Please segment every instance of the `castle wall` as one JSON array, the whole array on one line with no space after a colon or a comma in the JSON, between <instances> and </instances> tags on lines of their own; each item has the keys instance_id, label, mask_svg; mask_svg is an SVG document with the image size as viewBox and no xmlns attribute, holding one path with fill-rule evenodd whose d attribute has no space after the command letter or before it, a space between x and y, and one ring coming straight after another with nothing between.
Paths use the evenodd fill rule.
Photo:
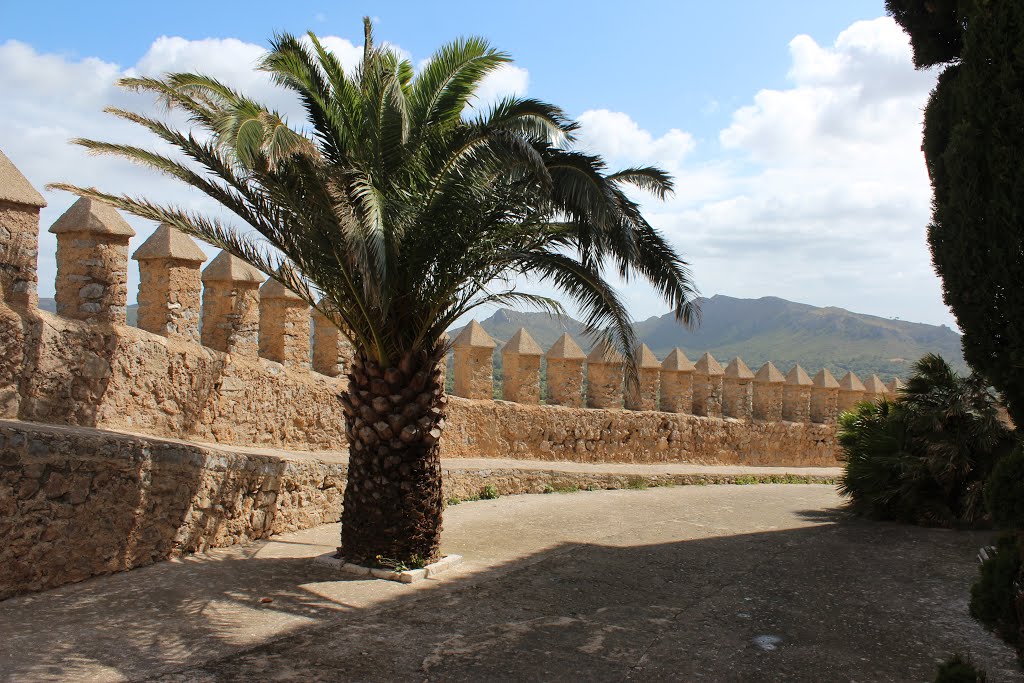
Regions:
<instances>
[{"instance_id":1,"label":"castle wall","mask_svg":"<svg viewBox=\"0 0 1024 683\"><path fill-rule=\"evenodd\" d=\"M137 567L183 555L255 540L339 520L347 466L344 454L324 452L314 454L219 447L90 429L0 420L0 577L0 600ZM587 469L526 467L499 461L485 469L443 460L445 498L477 498L484 487L494 486L501 495L562 490L619 488L676 484L732 483L737 474L591 471ZM775 482L780 477L761 472L743 477ZM796 477L806 481L828 481L828 473Z\"/></svg>"},{"instance_id":2,"label":"castle wall","mask_svg":"<svg viewBox=\"0 0 1024 683\"><path fill-rule=\"evenodd\" d=\"M446 430L441 440L443 458L513 458L551 461L643 463L687 463L761 466L837 466L834 426L810 423L747 421L662 412L575 408L559 406L530 406L501 401L473 401L452 397L450 401Z\"/></svg>"}]
</instances>

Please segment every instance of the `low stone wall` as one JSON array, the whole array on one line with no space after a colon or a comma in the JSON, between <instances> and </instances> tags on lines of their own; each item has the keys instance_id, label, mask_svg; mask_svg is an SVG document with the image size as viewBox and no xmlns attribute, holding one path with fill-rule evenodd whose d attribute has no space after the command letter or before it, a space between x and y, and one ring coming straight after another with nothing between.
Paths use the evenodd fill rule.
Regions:
<instances>
[{"instance_id":1,"label":"low stone wall","mask_svg":"<svg viewBox=\"0 0 1024 683\"><path fill-rule=\"evenodd\" d=\"M177 555L259 539L275 533L306 528L339 520L346 467L342 457L282 458L267 454L236 452L93 430L0 421L0 600L19 593L46 589L98 575L142 566Z\"/></svg>"},{"instance_id":2,"label":"low stone wall","mask_svg":"<svg viewBox=\"0 0 1024 683\"><path fill-rule=\"evenodd\" d=\"M442 457L507 458L584 462L723 464L757 466L804 466L827 467L836 465L835 429L833 425L807 423L748 421L659 412L587 409L558 406L531 406L501 401L473 401L451 397L446 430L442 443Z\"/></svg>"},{"instance_id":3,"label":"low stone wall","mask_svg":"<svg viewBox=\"0 0 1024 683\"><path fill-rule=\"evenodd\" d=\"M307 528L339 520L347 465L343 453L267 452L207 446L85 428L45 425L0 419L0 598L51 588L103 574L131 569L175 556L256 540L281 532ZM579 466L519 467L507 462L461 464L458 458L443 461L445 497L465 499L479 497L485 487L492 486L502 495L563 490L619 488L665 485L794 480L783 468L777 473L674 473L668 470L618 473ZM795 480L828 480L829 474L798 475Z\"/></svg>"}]
</instances>

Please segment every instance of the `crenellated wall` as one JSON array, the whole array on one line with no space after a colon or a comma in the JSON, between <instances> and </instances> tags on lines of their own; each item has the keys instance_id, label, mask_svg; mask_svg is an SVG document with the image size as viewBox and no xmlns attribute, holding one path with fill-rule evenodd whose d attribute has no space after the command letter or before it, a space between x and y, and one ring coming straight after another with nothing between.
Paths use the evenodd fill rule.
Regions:
<instances>
[{"instance_id":1,"label":"crenellated wall","mask_svg":"<svg viewBox=\"0 0 1024 683\"><path fill-rule=\"evenodd\" d=\"M352 349L330 320L318 314L312 319L305 303L249 265L223 252L203 268L205 256L193 241L168 226L161 226L131 254L132 230L115 210L92 200L77 200L50 228L58 240L57 284L60 316L38 310L35 278L40 196L0 152L0 410L0 416L53 424L77 425L220 443L332 451L345 447L343 415L337 398ZM851 372L838 382L823 370L812 380L798 365L784 375L769 363L754 374L738 357L723 366L707 352L692 364L680 348L661 361L643 346L637 387L625 385L622 358L611 349L596 349L587 357L567 334L545 353L523 329L503 348L505 401L495 401L492 360L496 343L475 320L452 343L455 394L471 400L450 402L450 432L442 440L443 455L615 461L753 462L782 465L834 462L833 425L839 411L861 400L885 396L890 390L875 376L864 383ZM126 326L124 312L129 257L137 261L142 275L138 296L140 328ZM540 374L542 354L547 362L548 405L540 405L543 389Z\"/></svg>"}]
</instances>

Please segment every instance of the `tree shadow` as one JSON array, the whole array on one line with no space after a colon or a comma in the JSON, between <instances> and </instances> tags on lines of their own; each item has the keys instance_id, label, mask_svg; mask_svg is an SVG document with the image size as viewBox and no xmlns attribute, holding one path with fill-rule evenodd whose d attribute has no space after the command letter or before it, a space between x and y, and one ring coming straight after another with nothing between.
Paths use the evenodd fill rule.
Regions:
<instances>
[{"instance_id":1,"label":"tree shadow","mask_svg":"<svg viewBox=\"0 0 1024 683\"><path fill-rule=\"evenodd\" d=\"M0 605L0 634L11 649L29 647L39 655L7 662L10 680L74 679L98 671L133 680L163 675L162 680L425 680L737 680L927 680L934 675L935 660L966 650L997 680L1016 669L1014 655L966 614L967 587L976 573L974 551L986 534L905 528L800 512L815 523L800 528L621 546L567 542L478 571L458 574L423 589L342 576L312 562L302 540L284 556L269 556L262 545L152 567ZM100 622L108 638L82 637ZM54 625L41 637L40 624Z\"/></svg>"}]
</instances>

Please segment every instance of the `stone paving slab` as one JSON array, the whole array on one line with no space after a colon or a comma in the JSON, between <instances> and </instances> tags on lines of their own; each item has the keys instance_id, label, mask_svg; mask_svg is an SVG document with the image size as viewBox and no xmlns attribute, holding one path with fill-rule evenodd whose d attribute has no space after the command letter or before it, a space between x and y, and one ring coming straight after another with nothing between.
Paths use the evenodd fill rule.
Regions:
<instances>
[{"instance_id":1,"label":"stone paving slab","mask_svg":"<svg viewBox=\"0 0 1024 683\"><path fill-rule=\"evenodd\" d=\"M0 681L285 681L490 680L926 681L933 679L936 661L965 650L988 669L990 681L1021 680L1013 652L967 616L967 594L977 570L975 555L991 534L932 530L848 519L832 486L759 485L667 488L518 496L462 504L447 510L443 552L463 555L464 561L441 579L408 584L344 576L311 560L337 545L337 524L319 527L243 548L230 548L0 603Z\"/></svg>"}]
</instances>

